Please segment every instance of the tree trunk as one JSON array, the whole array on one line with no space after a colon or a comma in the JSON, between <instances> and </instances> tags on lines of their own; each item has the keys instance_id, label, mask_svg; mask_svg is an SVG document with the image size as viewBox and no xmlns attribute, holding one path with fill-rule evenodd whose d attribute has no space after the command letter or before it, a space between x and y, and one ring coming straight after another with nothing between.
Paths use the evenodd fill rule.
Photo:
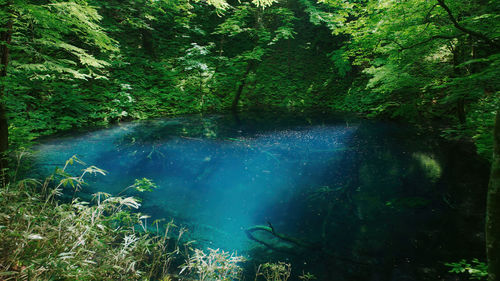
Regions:
<instances>
[{"instance_id":1,"label":"tree trunk","mask_svg":"<svg viewBox=\"0 0 500 281\"><path fill-rule=\"evenodd\" d=\"M464 45L461 39L458 39L457 43L453 50L453 67L454 77L460 77L464 75L465 75L463 69L459 68L458 65L460 65L464 60L465 59L463 53L463 45ZM457 117L460 123L461 124L465 124L466 120L465 103L465 97L463 96L459 96L456 102L456 111Z\"/></svg>"},{"instance_id":2,"label":"tree trunk","mask_svg":"<svg viewBox=\"0 0 500 281\"><path fill-rule=\"evenodd\" d=\"M232 110L233 112L237 111L237 109L238 103L241 97L242 92L246 83L246 79L252 68L252 64L250 63L248 63L246 71L244 75L241 80L240 85L239 85L235 96L233 100L232 106Z\"/></svg>"},{"instance_id":3,"label":"tree trunk","mask_svg":"<svg viewBox=\"0 0 500 281\"><path fill-rule=\"evenodd\" d=\"M465 102L463 97L462 97L457 100L457 115L458 119L461 124L465 124L466 122L466 121Z\"/></svg>"},{"instance_id":4,"label":"tree trunk","mask_svg":"<svg viewBox=\"0 0 500 281\"><path fill-rule=\"evenodd\" d=\"M146 54L150 56L151 58L155 59L156 57L154 46L153 36L151 30L144 28L139 32L141 32L142 46L144 49Z\"/></svg>"},{"instance_id":5,"label":"tree trunk","mask_svg":"<svg viewBox=\"0 0 500 281\"><path fill-rule=\"evenodd\" d=\"M439 6L440 5L446 12L450 20L456 29L457 29L464 33L468 34L484 41L496 50L500 50L500 44L496 41L481 33L477 31L471 30L461 25L457 20L450 9L445 3L444 0L437 0Z\"/></svg>"},{"instance_id":6,"label":"tree trunk","mask_svg":"<svg viewBox=\"0 0 500 281\"><path fill-rule=\"evenodd\" d=\"M8 148L8 127L5 104L5 79L7 75L7 69L9 62L9 46L11 42L12 35L13 21L11 13L12 6L12 2L10 0L1 8L9 13L9 18L6 23L4 29L0 34L0 170L3 174L4 169L7 168L7 163L6 152Z\"/></svg>"},{"instance_id":7,"label":"tree trunk","mask_svg":"<svg viewBox=\"0 0 500 281\"><path fill-rule=\"evenodd\" d=\"M500 110L497 110L494 132L494 150L491 169L490 179L487 197L486 224L485 230L486 236L486 247L488 266L488 281L496 281L500 280Z\"/></svg>"}]
</instances>

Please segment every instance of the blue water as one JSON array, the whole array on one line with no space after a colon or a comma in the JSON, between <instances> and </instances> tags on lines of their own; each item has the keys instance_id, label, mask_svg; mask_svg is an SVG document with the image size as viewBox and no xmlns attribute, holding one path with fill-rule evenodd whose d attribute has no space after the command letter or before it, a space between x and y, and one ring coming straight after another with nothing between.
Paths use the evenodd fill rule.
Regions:
<instances>
[{"instance_id":1,"label":"blue water","mask_svg":"<svg viewBox=\"0 0 500 281\"><path fill-rule=\"evenodd\" d=\"M475 238L456 233L464 223L448 220L459 215L454 207L462 203L450 195L460 177L479 178L477 172L466 165L450 164L453 150L436 138L420 134L409 126L383 122L367 121L345 116L253 113L235 118L229 115L191 116L120 124L111 128L49 139L37 146L37 167L41 173L48 173L73 155L90 165L94 165L107 171L108 175L87 178L89 185L80 193L81 197L100 191L118 194L137 179L145 177L153 180L159 188L149 193L131 193L142 198L141 212L149 214L154 218L173 218L177 223L189 227L189 239L195 240L198 247L220 248L245 254L258 256L256 252L277 254L276 258L290 259L304 267L326 276L351 276L344 272L346 266L332 261L322 267L318 265L320 257L318 253L304 253L291 257L270 251L247 237L244 230L250 226L271 224L280 232L318 243L337 254L376 264L383 263L390 267L410 260L416 263L458 255L452 247L466 240L474 245L482 242ZM382 273L370 268L370 277L344 277L348 280L371 280ZM437 246L444 247L443 253L431 258L424 252ZM460 192L474 186L486 185L484 180L471 180ZM475 223L466 222L472 233L481 227ZM446 242L427 233L438 236L451 235ZM264 235L263 239L277 243L276 239ZM481 215L479 210L470 217ZM72 172L77 173L79 168L74 167ZM471 199L473 206L480 204ZM338 271L328 269L338 267ZM331 192L319 192L326 189Z\"/></svg>"}]
</instances>

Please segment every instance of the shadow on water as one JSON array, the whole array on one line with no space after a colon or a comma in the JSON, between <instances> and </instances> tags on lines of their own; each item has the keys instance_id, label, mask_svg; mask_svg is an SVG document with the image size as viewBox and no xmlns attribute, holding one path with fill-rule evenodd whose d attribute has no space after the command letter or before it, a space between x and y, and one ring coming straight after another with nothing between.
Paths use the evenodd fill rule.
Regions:
<instances>
[{"instance_id":1,"label":"shadow on water","mask_svg":"<svg viewBox=\"0 0 500 281\"><path fill-rule=\"evenodd\" d=\"M140 211L158 218L171 217L190 229L190 239L196 240L198 246L235 250L252 258L246 265L251 271L255 264L275 260L291 261L297 274L309 271L324 280L449 280L442 262L484 256L482 242L483 195L487 184L487 167L459 145L447 143L433 136L423 135L411 127L387 122L361 120L351 116L315 114L246 113L236 118L230 115L191 116L121 124L111 128L68 137L47 140L38 147L38 168L41 173L48 173L53 166L76 154L84 161L108 171L109 176L90 179L90 187L80 194L82 198L99 190L116 194L133 183L134 179L145 177L152 179L160 187L152 193L142 194L143 204ZM247 237L245 230L256 225L268 226L272 231L256 231ZM281 239L280 234L293 240Z\"/></svg>"}]
</instances>

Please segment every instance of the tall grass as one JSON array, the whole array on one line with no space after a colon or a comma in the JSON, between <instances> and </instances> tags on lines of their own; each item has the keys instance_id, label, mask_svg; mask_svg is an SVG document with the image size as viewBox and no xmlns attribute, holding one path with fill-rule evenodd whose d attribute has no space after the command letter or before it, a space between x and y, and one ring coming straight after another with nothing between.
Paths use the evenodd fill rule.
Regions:
<instances>
[{"instance_id":1,"label":"tall grass","mask_svg":"<svg viewBox=\"0 0 500 281\"><path fill-rule=\"evenodd\" d=\"M92 166L84 168L79 176L67 175L66 170L69 165L79 162L76 158L72 157L65 166L43 181L30 179L16 180L0 188L0 280L158 280L166 278L172 260L181 253L179 241L183 231L173 234L175 226L172 222L164 223L155 220L156 232L149 232L145 221L147 217L136 211L140 206L140 202L134 197L114 196L100 192L95 194L89 203L75 197L70 203L60 203L57 199L63 188L71 186L75 191L82 188L85 183L85 176L89 174L106 174L102 170Z\"/></svg>"}]
</instances>

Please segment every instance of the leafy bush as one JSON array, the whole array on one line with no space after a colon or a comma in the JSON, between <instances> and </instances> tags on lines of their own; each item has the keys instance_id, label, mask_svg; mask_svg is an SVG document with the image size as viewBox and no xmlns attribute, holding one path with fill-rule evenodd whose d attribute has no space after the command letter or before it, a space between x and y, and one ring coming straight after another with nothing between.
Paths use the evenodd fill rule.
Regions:
<instances>
[{"instance_id":1,"label":"leafy bush","mask_svg":"<svg viewBox=\"0 0 500 281\"><path fill-rule=\"evenodd\" d=\"M471 279L478 280L486 280L488 273L487 266L485 262L481 262L477 259L473 259L471 263L465 260L462 260L458 262L445 263L446 266L451 267L450 272L459 274L463 273L467 273Z\"/></svg>"}]
</instances>

